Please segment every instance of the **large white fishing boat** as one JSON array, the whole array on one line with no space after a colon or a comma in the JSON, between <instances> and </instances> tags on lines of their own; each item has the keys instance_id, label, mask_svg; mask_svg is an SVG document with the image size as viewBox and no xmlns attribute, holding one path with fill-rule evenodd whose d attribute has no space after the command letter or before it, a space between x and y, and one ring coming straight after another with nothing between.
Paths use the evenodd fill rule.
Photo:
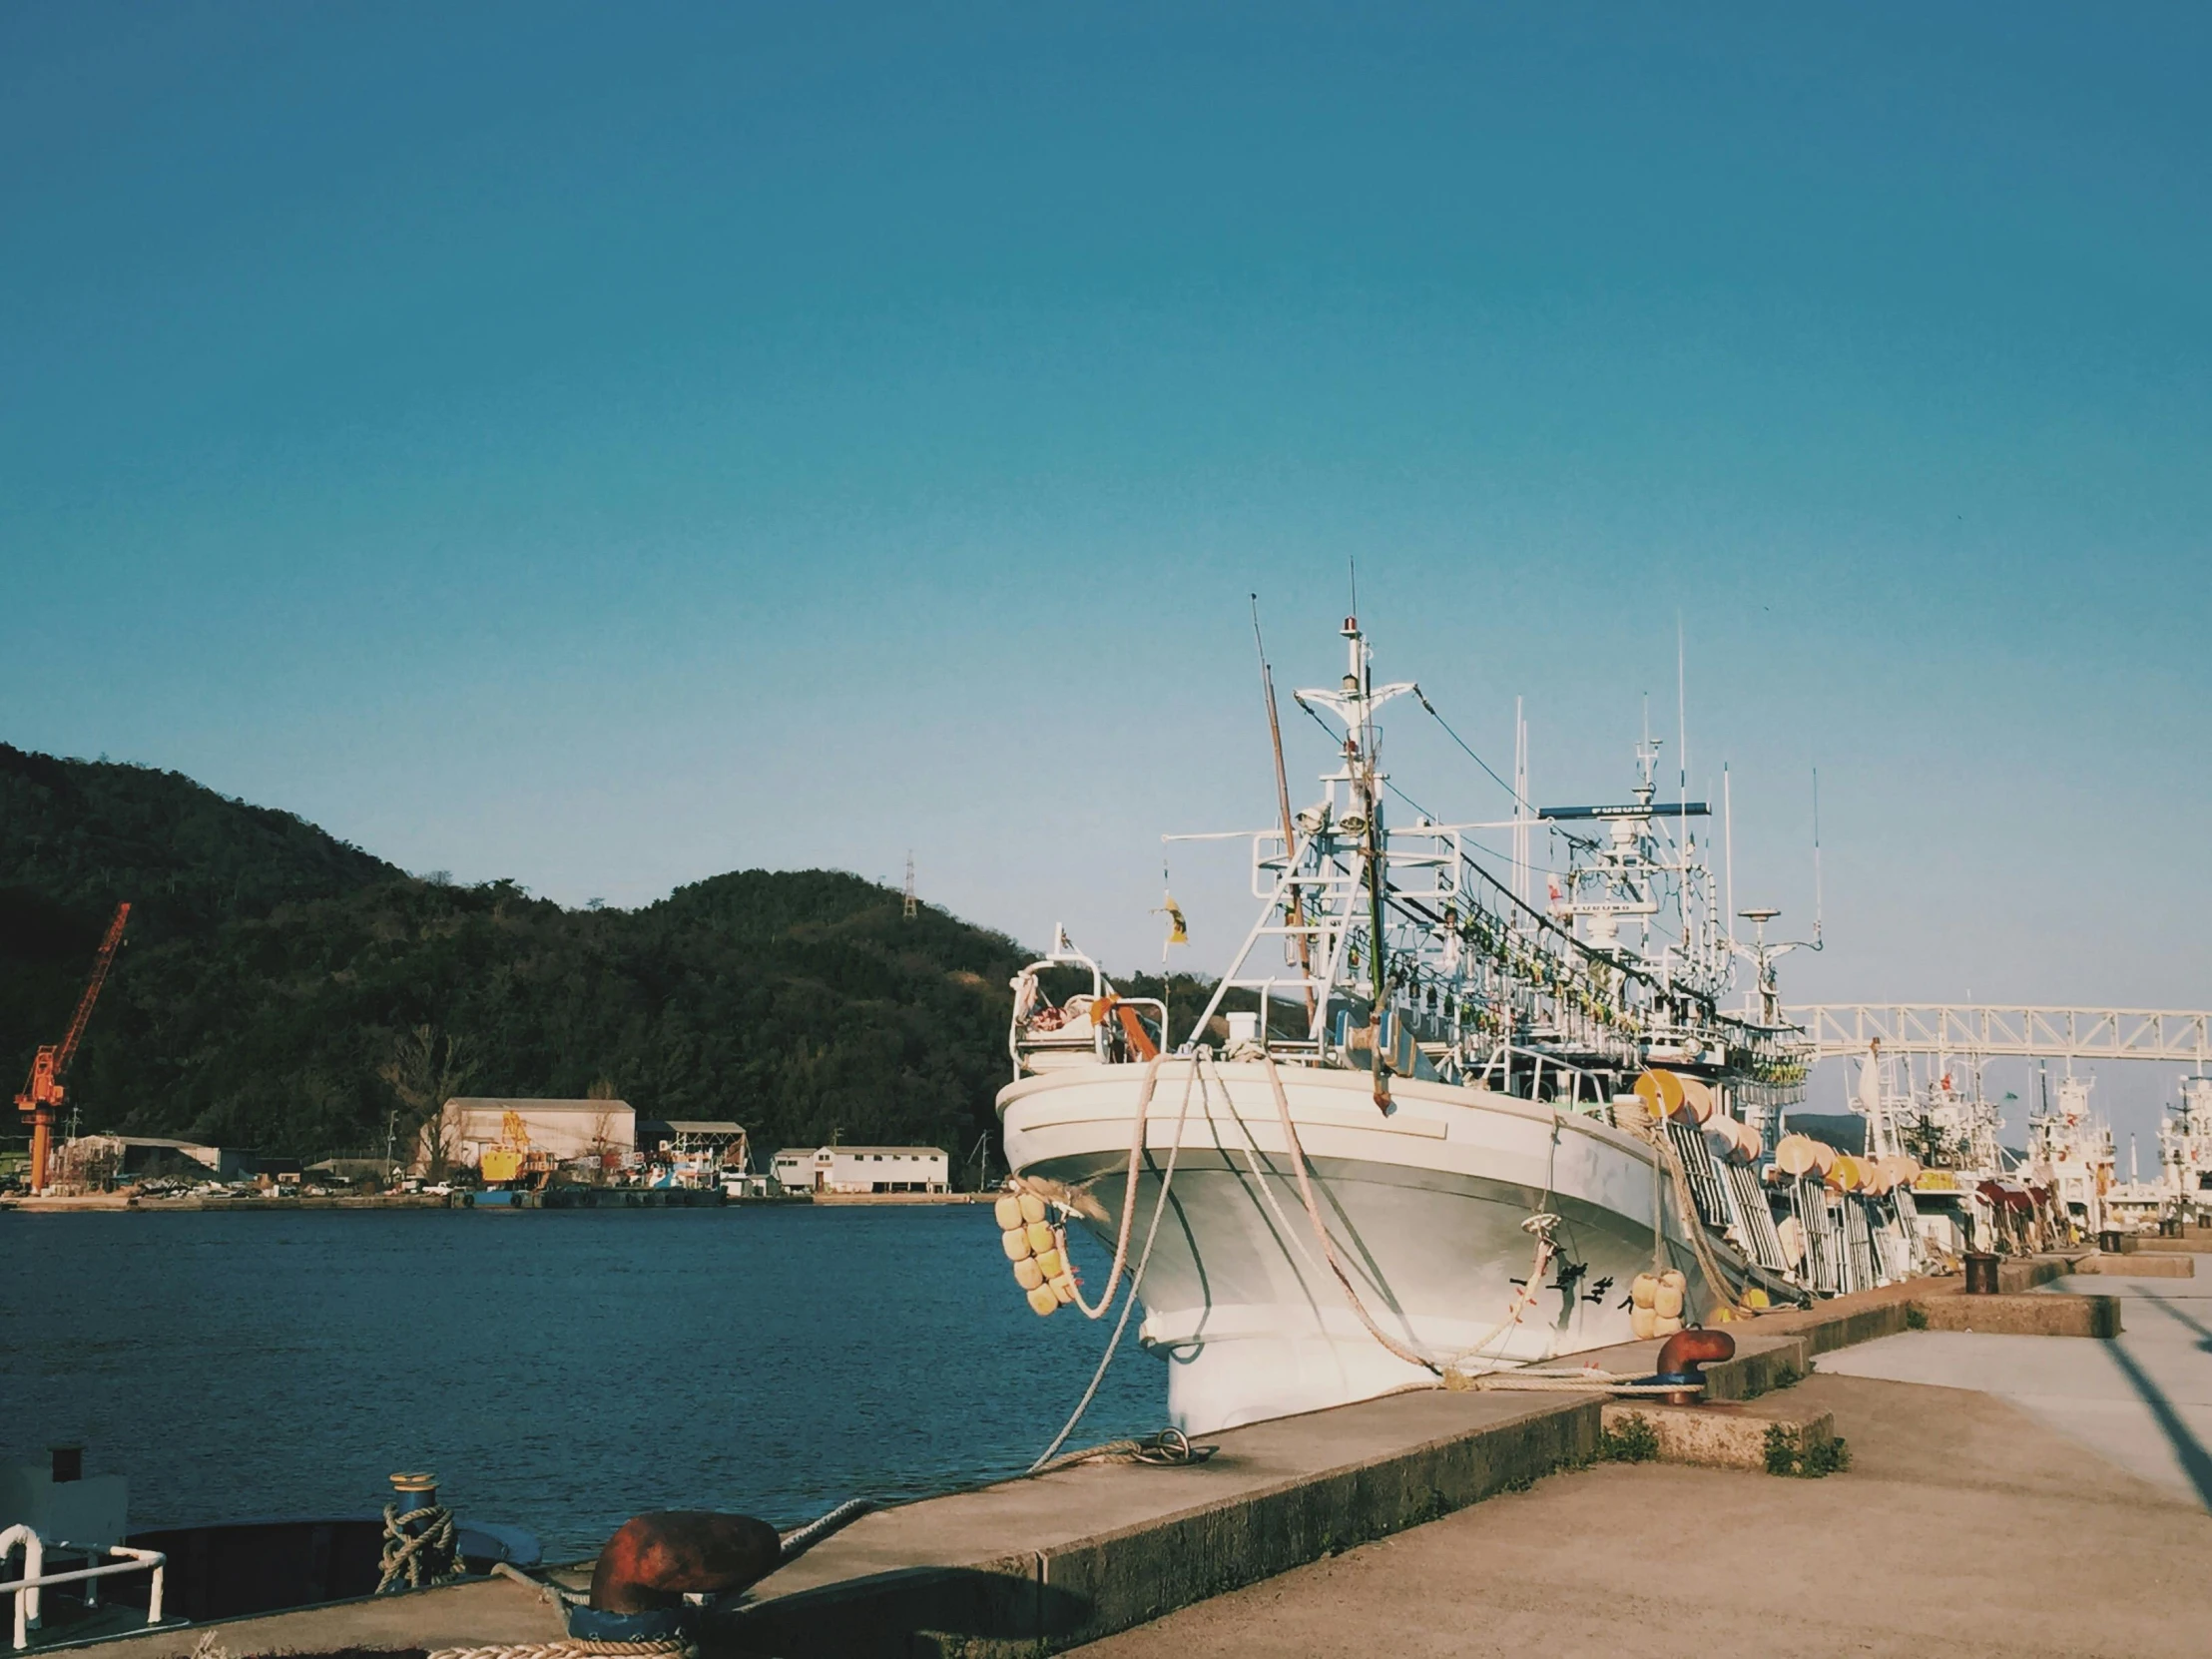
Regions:
<instances>
[{"instance_id":1,"label":"large white fishing boat","mask_svg":"<svg viewBox=\"0 0 2212 1659\"><path fill-rule=\"evenodd\" d=\"M1956 1264L1966 1253L2003 1248L2027 1252L2051 1242L2051 1198L2028 1182L2000 1143L2002 1105L1985 1095L1982 1064L1972 1055L1925 1056L1925 1075L1916 1078L1911 1057L1884 1054L1878 1043L1859 1062L1852 1108L1866 1119L1866 1145L1872 1156L1905 1158L1916 1170L1906 1196L1923 1251L1933 1262Z\"/></svg>"},{"instance_id":2,"label":"large white fishing boat","mask_svg":"<svg viewBox=\"0 0 2212 1659\"><path fill-rule=\"evenodd\" d=\"M1705 804L1661 799L1648 738L1628 802L1534 810L1517 787L1509 825L1452 824L1385 806L1398 793L1379 764L1376 712L1402 697L1436 713L1414 683L1375 685L1368 641L1350 618L1342 685L1295 694L1339 744L1319 801L1294 813L1278 756L1279 824L1249 836L1257 919L1195 1020L1178 1035L1160 1002L1122 995L1065 934L1016 980L1011 1083L998 1097L1005 1152L1035 1236L1010 1226L1007 1251L1040 1313L1071 1301L1102 1314L1125 1270L1140 1277L1143 1344L1168 1362L1170 1417L1193 1432L1331 1405L1417 1383L1553 1359L1776 1299L1872 1283L1907 1245L1894 1207L1847 1226L1845 1198L1807 1169L1776 1208L1758 1170L1777 1110L1803 1092L1803 1035L1778 1012L1773 966L1784 945L1736 938L1696 831ZM1036 1215L1047 1202L1116 1252L1093 1305ZM1526 839L1541 825L1570 850L1543 903L1530 901ZM1511 830L1511 869L1487 867L1476 832ZM1756 971L1742 1011L1723 1011L1741 962ZM1852 1249L1886 1237L1898 1250Z\"/></svg>"},{"instance_id":3,"label":"large white fishing boat","mask_svg":"<svg viewBox=\"0 0 2212 1659\"><path fill-rule=\"evenodd\" d=\"M2181 1078L2179 1100L2159 1126L2160 1178L2170 1202L2170 1213L2194 1223L2212 1212L2212 1076L2198 1071Z\"/></svg>"},{"instance_id":4,"label":"large white fishing boat","mask_svg":"<svg viewBox=\"0 0 2212 1659\"><path fill-rule=\"evenodd\" d=\"M2154 1177L2144 1180L2136 1167L2135 1138L2131 1134L2129 1180L2112 1185L2104 1195L2104 1210L2117 1223L2139 1229L2169 1222L2185 1225L2201 1221L2212 1208L2212 1075L2194 1071L2180 1078L2179 1102L2168 1107L2157 1130L2158 1164Z\"/></svg>"}]
</instances>

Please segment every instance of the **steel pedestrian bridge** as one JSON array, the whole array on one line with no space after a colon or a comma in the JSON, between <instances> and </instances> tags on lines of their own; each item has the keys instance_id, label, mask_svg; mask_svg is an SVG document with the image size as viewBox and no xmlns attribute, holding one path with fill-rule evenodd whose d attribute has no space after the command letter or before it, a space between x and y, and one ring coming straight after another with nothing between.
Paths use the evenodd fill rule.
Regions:
<instances>
[{"instance_id":1,"label":"steel pedestrian bridge","mask_svg":"<svg viewBox=\"0 0 2212 1659\"><path fill-rule=\"evenodd\" d=\"M1807 1031L1816 1059L1865 1055L1878 1039L1885 1054L2010 1056L2088 1060L2129 1060L2195 1064L2201 1071L2212 1066L2212 1011L1937 1004L1862 1004L1811 1005L1784 1009L1785 1018Z\"/></svg>"}]
</instances>

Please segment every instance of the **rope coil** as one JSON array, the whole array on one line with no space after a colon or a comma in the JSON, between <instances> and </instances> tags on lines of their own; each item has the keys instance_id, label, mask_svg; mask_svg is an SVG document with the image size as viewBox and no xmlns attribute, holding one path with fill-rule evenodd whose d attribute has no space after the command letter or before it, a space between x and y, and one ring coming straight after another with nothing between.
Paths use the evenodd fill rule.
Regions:
<instances>
[{"instance_id":1,"label":"rope coil","mask_svg":"<svg viewBox=\"0 0 2212 1659\"><path fill-rule=\"evenodd\" d=\"M384 1534L376 1595L452 1582L464 1574L454 1513L440 1504L401 1513L393 1503L383 1508Z\"/></svg>"}]
</instances>

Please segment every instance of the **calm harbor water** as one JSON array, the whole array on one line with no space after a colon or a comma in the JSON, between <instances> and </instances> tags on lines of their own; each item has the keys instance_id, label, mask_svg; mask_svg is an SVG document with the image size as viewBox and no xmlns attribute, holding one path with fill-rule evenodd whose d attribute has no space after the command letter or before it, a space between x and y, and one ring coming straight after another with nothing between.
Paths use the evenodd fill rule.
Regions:
<instances>
[{"instance_id":1,"label":"calm harbor water","mask_svg":"<svg viewBox=\"0 0 2212 1659\"><path fill-rule=\"evenodd\" d=\"M12 1264L0 1317L0 1459L34 1461L52 1439L84 1438L88 1473L126 1472L134 1527L250 1517L376 1513L393 1469L432 1468L462 1515L532 1527L553 1559L585 1558L631 1513L666 1507L732 1508L788 1525L855 1494L896 1500L1019 1472L1049 1440L1081 1394L1113 1326L1064 1311L1041 1322L1021 1302L987 1208L738 1208L708 1211L0 1215L0 1259ZM1165 1367L1138 1348L1133 1330L1072 1445L1153 1429L1164 1421ZM1104 1263L1090 1250L1087 1282L1102 1284Z\"/></svg>"}]
</instances>

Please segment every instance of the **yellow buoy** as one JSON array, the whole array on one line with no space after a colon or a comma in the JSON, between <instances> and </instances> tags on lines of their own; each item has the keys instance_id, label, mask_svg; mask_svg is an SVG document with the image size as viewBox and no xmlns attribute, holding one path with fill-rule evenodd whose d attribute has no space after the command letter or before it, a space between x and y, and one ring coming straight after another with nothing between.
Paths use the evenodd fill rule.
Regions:
<instances>
[{"instance_id":1,"label":"yellow buoy","mask_svg":"<svg viewBox=\"0 0 2212 1659\"><path fill-rule=\"evenodd\" d=\"M1631 1287L1631 1299L1634 1308L1647 1310L1653 1307L1659 1286L1658 1278L1648 1273L1636 1275Z\"/></svg>"},{"instance_id":2,"label":"yellow buoy","mask_svg":"<svg viewBox=\"0 0 2212 1659\"><path fill-rule=\"evenodd\" d=\"M1815 1140L1813 1144L1816 1162L1815 1166L1824 1178L1832 1171L1840 1154L1837 1149L1827 1143Z\"/></svg>"},{"instance_id":3,"label":"yellow buoy","mask_svg":"<svg viewBox=\"0 0 2212 1659\"><path fill-rule=\"evenodd\" d=\"M1002 1244L1008 1260L1019 1261L1031 1256L1031 1249L1027 1232L1022 1229L1010 1229L1002 1234Z\"/></svg>"},{"instance_id":4,"label":"yellow buoy","mask_svg":"<svg viewBox=\"0 0 2212 1659\"><path fill-rule=\"evenodd\" d=\"M1682 1314L1684 1305L1684 1293L1682 1289L1669 1285L1662 1284L1657 1291L1653 1307L1654 1314L1662 1320L1679 1319Z\"/></svg>"},{"instance_id":5,"label":"yellow buoy","mask_svg":"<svg viewBox=\"0 0 2212 1659\"><path fill-rule=\"evenodd\" d=\"M1055 1239L1052 1229L1043 1221L1033 1221L1024 1229L1031 1253L1040 1254L1055 1247Z\"/></svg>"},{"instance_id":6,"label":"yellow buoy","mask_svg":"<svg viewBox=\"0 0 2212 1659\"><path fill-rule=\"evenodd\" d=\"M1763 1289L1753 1288L1747 1292L1743 1300L1746 1307L1763 1310L1771 1306L1770 1298Z\"/></svg>"},{"instance_id":7,"label":"yellow buoy","mask_svg":"<svg viewBox=\"0 0 2212 1659\"><path fill-rule=\"evenodd\" d=\"M1671 1117L1684 1106L1683 1079L1669 1071L1653 1069L1641 1073L1636 1081L1635 1091L1655 1117Z\"/></svg>"},{"instance_id":8,"label":"yellow buoy","mask_svg":"<svg viewBox=\"0 0 2212 1659\"><path fill-rule=\"evenodd\" d=\"M1022 1216L1018 1199L1012 1193L999 1197L994 1203L994 1217L1002 1230L1010 1231L1024 1225L1026 1219Z\"/></svg>"},{"instance_id":9,"label":"yellow buoy","mask_svg":"<svg viewBox=\"0 0 2212 1659\"><path fill-rule=\"evenodd\" d=\"M1074 1297L1074 1288L1072 1278L1064 1273L1049 1280L1049 1289L1058 1304L1067 1304L1072 1302Z\"/></svg>"},{"instance_id":10,"label":"yellow buoy","mask_svg":"<svg viewBox=\"0 0 2212 1659\"><path fill-rule=\"evenodd\" d=\"M1664 1271L1659 1277L1659 1283L1662 1288L1672 1288L1678 1291L1685 1290L1687 1285L1686 1275L1680 1270L1671 1268Z\"/></svg>"},{"instance_id":11,"label":"yellow buoy","mask_svg":"<svg viewBox=\"0 0 2212 1659\"><path fill-rule=\"evenodd\" d=\"M1656 1334L1656 1326L1657 1316L1651 1308L1639 1306L1631 1309L1631 1326L1633 1336L1638 1340L1648 1340Z\"/></svg>"},{"instance_id":12,"label":"yellow buoy","mask_svg":"<svg viewBox=\"0 0 2212 1659\"><path fill-rule=\"evenodd\" d=\"M1038 1223L1046 1220L1047 1206L1044 1200L1032 1192L1024 1191L1018 1195L1018 1206L1024 1223Z\"/></svg>"},{"instance_id":13,"label":"yellow buoy","mask_svg":"<svg viewBox=\"0 0 2212 1659\"><path fill-rule=\"evenodd\" d=\"M1015 1281L1025 1292L1035 1289L1045 1281L1046 1277L1036 1258L1026 1257L1012 1265Z\"/></svg>"},{"instance_id":14,"label":"yellow buoy","mask_svg":"<svg viewBox=\"0 0 2212 1659\"><path fill-rule=\"evenodd\" d=\"M1653 1335L1663 1338L1676 1334L1684 1328L1684 1321L1678 1316L1655 1316Z\"/></svg>"},{"instance_id":15,"label":"yellow buoy","mask_svg":"<svg viewBox=\"0 0 2212 1659\"><path fill-rule=\"evenodd\" d=\"M1049 1315L1057 1309L1059 1302L1052 1289L1043 1285L1027 1291L1026 1299L1033 1312L1041 1317Z\"/></svg>"},{"instance_id":16,"label":"yellow buoy","mask_svg":"<svg viewBox=\"0 0 2212 1659\"><path fill-rule=\"evenodd\" d=\"M1047 1281L1063 1273L1065 1266L1061 1252L1056 1249L1048 1249L1038 1253L1033 1259L1039 1271Z\"/></svg>"}]
</instances>

